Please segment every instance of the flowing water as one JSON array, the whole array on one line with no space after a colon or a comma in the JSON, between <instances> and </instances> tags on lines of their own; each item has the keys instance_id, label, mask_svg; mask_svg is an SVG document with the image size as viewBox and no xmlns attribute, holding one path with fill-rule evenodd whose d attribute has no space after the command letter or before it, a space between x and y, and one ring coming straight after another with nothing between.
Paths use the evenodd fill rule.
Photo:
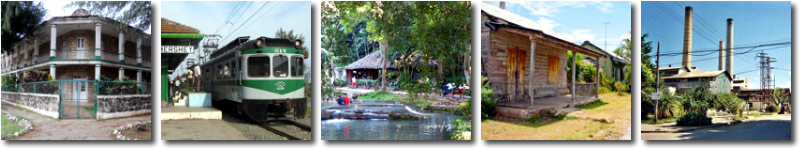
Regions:
<instances>
[{"instance_id":1,"label":"flowing water","mask_svg":"<svg viewBox=\"0 0 800 150\"><path fill-rule=\"evenodd\" d=\"M321 121L321 135L323 140L450 140L450 134L454 128L452 124L462 116L446 112L430 111L425 111L417 109L414 105L406 102L396 101L379 101L365 100L363 104L353 104L350 106L336 106L336 102L323 104L323 111L342 112L357 110L365 113L376 112L398 112L416 115L422 117L422 119L404 120L374 119L330 119Z\"/></svg>"}]
</instances>

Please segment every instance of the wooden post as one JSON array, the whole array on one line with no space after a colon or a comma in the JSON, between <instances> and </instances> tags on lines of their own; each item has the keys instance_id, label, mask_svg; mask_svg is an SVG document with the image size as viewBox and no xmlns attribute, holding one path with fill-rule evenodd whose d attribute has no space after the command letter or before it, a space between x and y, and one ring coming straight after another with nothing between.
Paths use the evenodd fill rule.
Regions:
<instances>
[{"instance_id":1,"label":"wooden post","mask_svg":"<svg viewBox=\"0 0 800 150\"><path fill-rule=\"evenodd\" d=\"M598 56L597 58L596 56L596 61L595 65L596 71L596 89L595 98L598 98L599 100L600 82L600 76L599 72L600 68L600 56Z\"/></svg>"},{"instance_id":2,"label":"wooden post","mask_svg":"<svg viewBox=\"0 0 800 150\"><path fill-rule=\"evenodd\" d=\"M660 73L658 70L659 66L660 46L660 42L657 43L656 63L656 88L656 93L659 93ZM654 120L657 124L658 122L658 99L655 100L654 111Z\"/></svg>"},{"instance_id":3,"label":"wooden post","mask_svg":"<svg viewBox=\"0 0 800 150\"><path fill-rule=\"evenodd\" d=\"M530 105L529 108L533 108L534 106L534 84L535 56L535 52L536 46L535 41L533 36L530 36L530 39L531 45L529 57L530 57L530 64L528 65L529 69L529 75L528 81L529 86L528 90L529 96L529 101Z\"/></svg>"}]
</instances>

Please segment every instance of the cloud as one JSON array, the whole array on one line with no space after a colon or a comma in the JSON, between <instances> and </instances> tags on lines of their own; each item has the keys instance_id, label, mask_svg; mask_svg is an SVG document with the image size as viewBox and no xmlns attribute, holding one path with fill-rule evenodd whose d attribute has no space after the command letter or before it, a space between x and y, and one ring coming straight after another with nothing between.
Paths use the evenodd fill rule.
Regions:
<instances>
[{"instance_id":1,"label":"cloud","mask_svg":"<svg viewBox=\"0 0 800 150\"><path fill-rule=\"evenodd\" d=\"M599 10L604 13L609 13L611 9L610 8L614 6L610 2L592 1L530 1L526 2L512 1L508 3L513 3L518 4L530 11L532 15L536 15L547 16L551 17L560 12L560 8L564 7L581 8L591 7Z\"/></svg>"}]
</instances>

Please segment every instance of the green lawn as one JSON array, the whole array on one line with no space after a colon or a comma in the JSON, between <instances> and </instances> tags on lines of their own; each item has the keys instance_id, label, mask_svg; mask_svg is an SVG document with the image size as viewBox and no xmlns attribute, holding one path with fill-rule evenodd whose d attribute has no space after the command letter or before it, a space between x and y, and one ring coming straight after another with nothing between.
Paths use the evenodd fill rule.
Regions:
<instances>
[{"instance_id":1,"label":"green lawn","mask_svg":"<svg viewBox=\"0 0 800 150\"><path fill-rule=\"evenodd\" d=\"M12 136L16 132L22 130L23 127L18 125L14 123L6 117L6 115L0 115L1 116L2 116L2 137L4 138Z\"/></svg>"}]
</instances>

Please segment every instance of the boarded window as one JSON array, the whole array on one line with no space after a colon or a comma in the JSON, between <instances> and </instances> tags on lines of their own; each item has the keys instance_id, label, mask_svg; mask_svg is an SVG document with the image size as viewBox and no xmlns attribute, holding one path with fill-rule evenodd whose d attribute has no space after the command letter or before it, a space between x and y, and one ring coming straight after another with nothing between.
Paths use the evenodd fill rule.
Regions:
<instances>
[{"instance_id":1,"label":"boarded window","mask_svg":"<svg viewBox=\"0 0 800 150\"><path fill-rule=\"evenodd\" d=\"M552 56L550 56L548 62L548 83L556 83L557 81L559 66L558 67L559 61L558 57Z\"/></svg>"}]
</instances>

